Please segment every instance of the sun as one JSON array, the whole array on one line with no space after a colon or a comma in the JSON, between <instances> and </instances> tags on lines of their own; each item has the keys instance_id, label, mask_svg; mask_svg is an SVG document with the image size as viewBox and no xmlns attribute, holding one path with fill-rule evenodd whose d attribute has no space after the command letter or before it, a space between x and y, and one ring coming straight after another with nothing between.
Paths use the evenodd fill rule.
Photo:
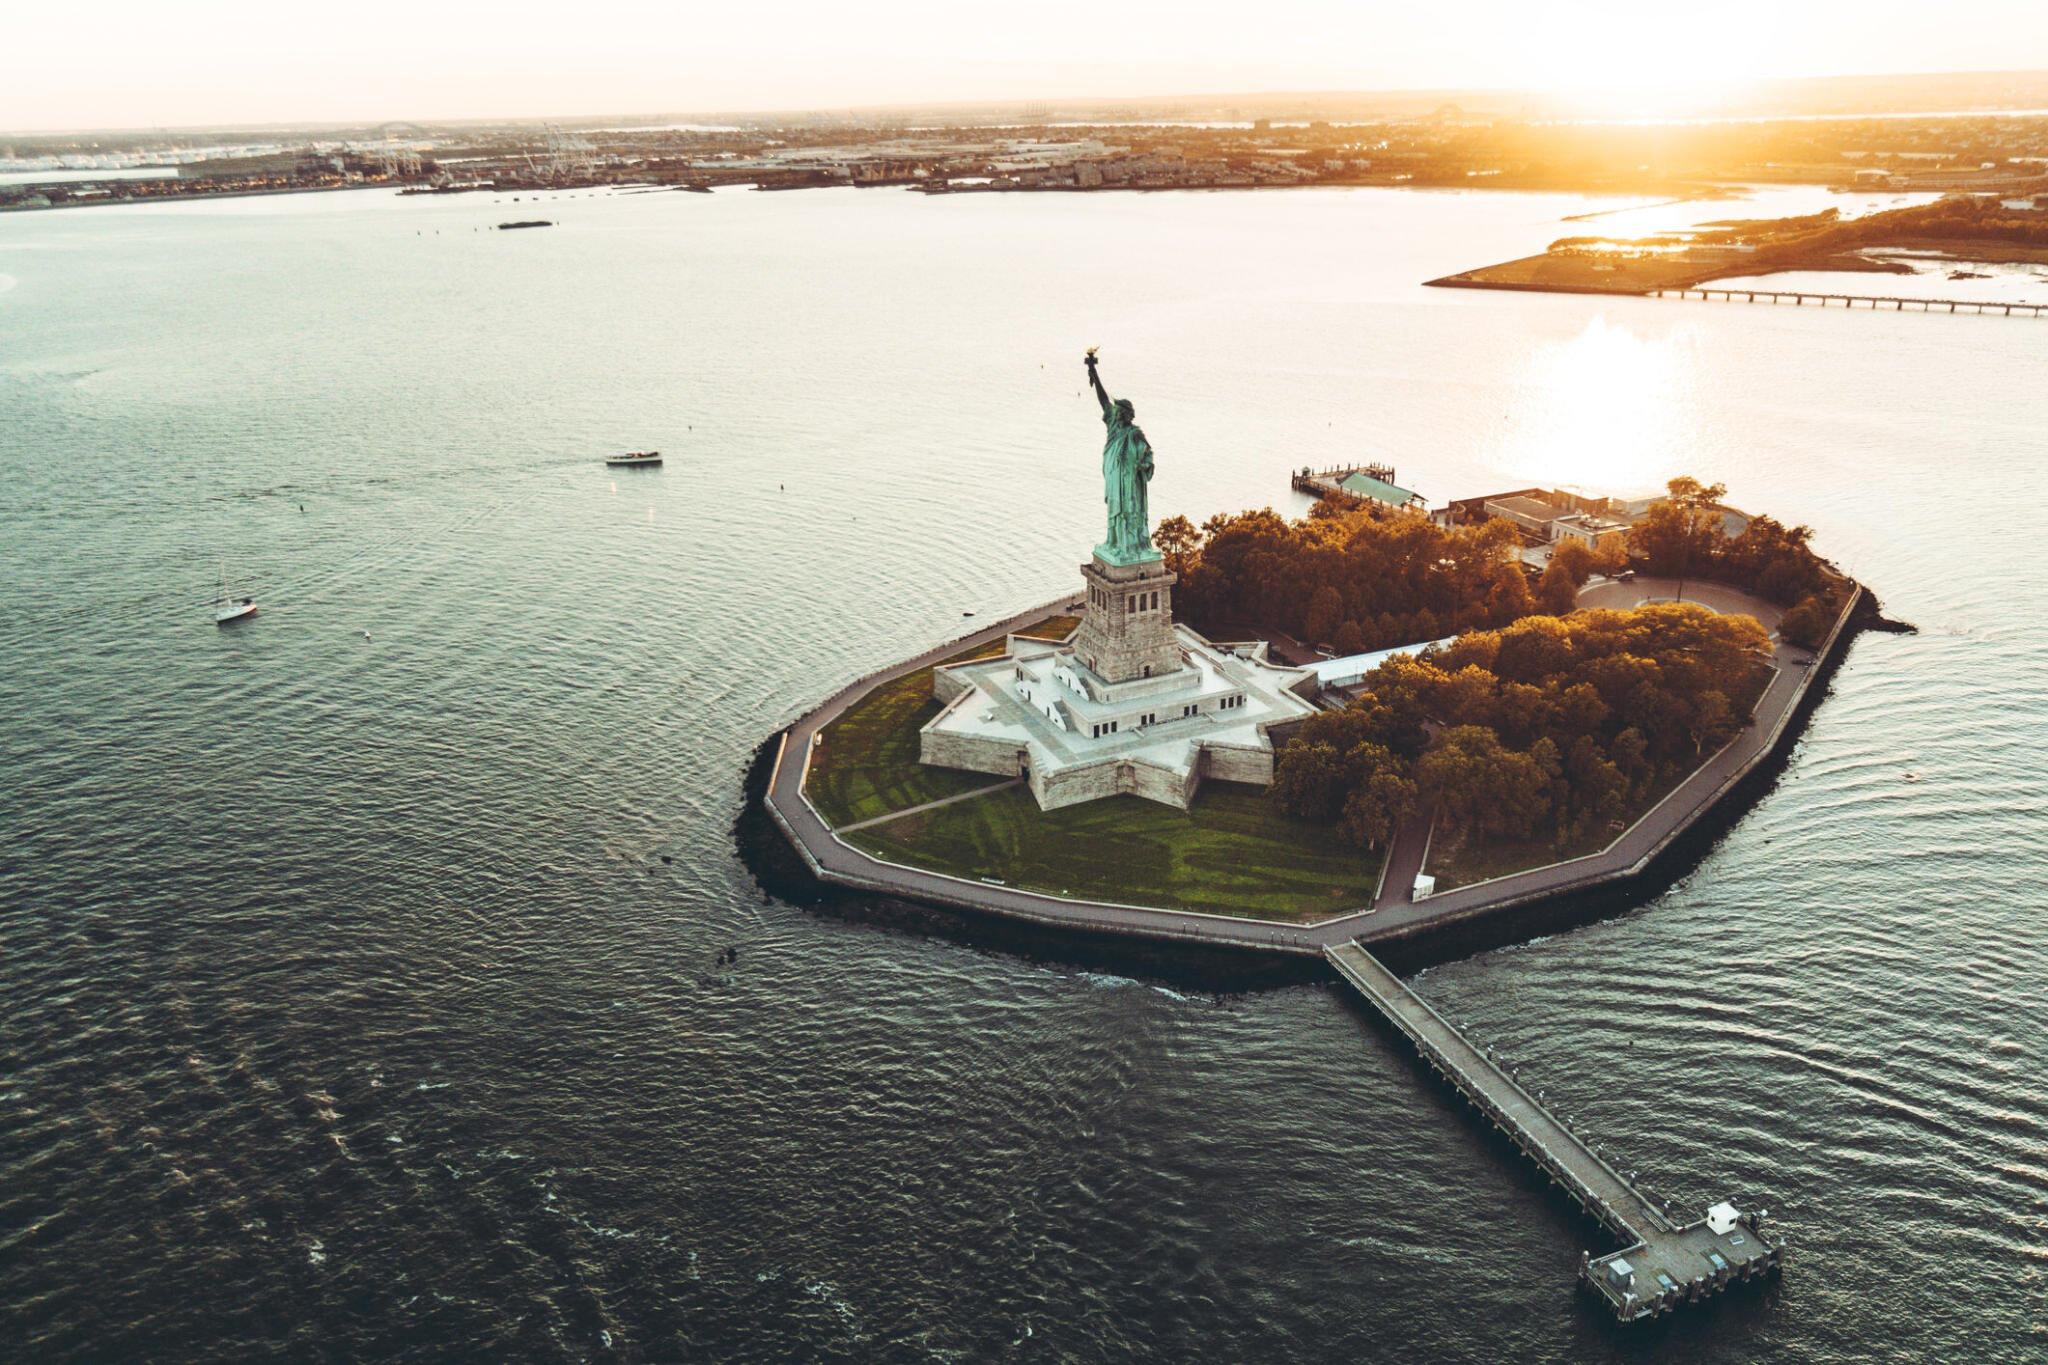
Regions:
<instances>
[{"instance_id":1,"label":"sun","mask_svg":"<svg viewBox=\"0 0 2048 1365\"><path fill-rule=\"evenodd\" d=\"M1571 116L1603 118L1676 118L1706 113L1761 74L1741 55L1730 61L1699 49L1698 21L1672 13L1641 11L1622 17L1594 14L1558 18L1531 35L1532 43L1520 60L1515 85L1551 97Z\"/></svg>"}]
</instances>

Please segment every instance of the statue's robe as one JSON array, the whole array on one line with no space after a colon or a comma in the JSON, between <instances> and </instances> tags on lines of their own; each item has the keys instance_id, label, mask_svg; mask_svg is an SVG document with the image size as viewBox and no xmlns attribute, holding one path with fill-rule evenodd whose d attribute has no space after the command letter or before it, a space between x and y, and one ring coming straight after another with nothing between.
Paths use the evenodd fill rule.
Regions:
<instances>
[{"instance_id":1,"label":"statue's robe","mask_svg":"<svg viewBox=\"0 0 2048 1365\"><path fill-rule=\"evenodd\" d=\"M1153 451L1141 430L1133 422L1123 419L1112 405L1103 413L1107 434L1103 455L1104 495L1108 513L1107 547L1126 556L1137 556L1149 550L1148 484L1154 470Z\"/></svg>"}]
</instances>

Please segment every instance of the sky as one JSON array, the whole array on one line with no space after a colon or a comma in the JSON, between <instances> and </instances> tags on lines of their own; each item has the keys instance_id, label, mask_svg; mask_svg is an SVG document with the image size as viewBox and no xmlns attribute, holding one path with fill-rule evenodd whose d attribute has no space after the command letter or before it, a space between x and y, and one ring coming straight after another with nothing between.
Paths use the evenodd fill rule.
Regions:
<instances>
[{"instance_id":1,"label":"sky","mask_svg":"<svg viewBox=\"0 0 2048 1365\"><path fill-rule=\"evenodd\" d=\"M319 7L276 0L12 0L0 15L0 129L137 128L280 121L341 122L729 110L836 109L879 104L1276 91L1440 89L1621 90L1654 105L1728 82L1795 76L2048 68L2048 0L1954 0L1941 6L1885 0L1726 0L1710 6L1593 0L1091 0L986 5L934 0L718 0L580 0L573 4L373 0Z\"/></svg>"}]
</instances>

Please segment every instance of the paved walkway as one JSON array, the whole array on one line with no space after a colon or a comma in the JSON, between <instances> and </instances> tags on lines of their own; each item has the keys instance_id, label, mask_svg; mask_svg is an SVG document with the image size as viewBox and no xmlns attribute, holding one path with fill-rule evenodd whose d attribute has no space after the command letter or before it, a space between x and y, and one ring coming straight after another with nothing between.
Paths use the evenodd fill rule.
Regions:
<instances>
[{"instance_id":1,"label":"paved walkway","mask_svg":"<svg viewBox=\"0 0 2048 1365\"><path fill-rule=\"evenodd\" d=\"M800 791L813 741L820 731L876 685L1032 624L1073 599L1064 599L996 623L851 683L788 728L765 796L767 807L819 878L879 894L895 894L1064 928L1321 956L1325 948L1353 940L1370 943L1402 938L1565 892L1588 889L1635 875L1766 756L1777 743L1814 674L1809 666L1839 642L1841 622L1818 655L1780 643L1774 652L1775 675L1760 700L1753 721L1606 850L1588 857L1446 892L1417 903L1396 903L1388 894L1412 885L1412 871L1404 884L1390 867L1383 892L1387 903L1305 925L1075 900L958 878L882 861L840 842ZM1676 585L1658 579L1591 587L1605 599L1587 605L1629 605L1618 598L1668 595ZM1687 582L1688 601L1714 591L1716 609L1736 608L1729 589Z\"/></svg>"},{"instance_id":2,"label":"paved walkway","mask_svg":"<svg viewBox=\"0 0 2048 1365\"><path fill-rule=\"evenodd\" d=\"M1387 862L1373 908L1380 910L1412 904L1415 879L1423 867L1434 819L1433 809L1413 813L1397 830L1387 853Z\"/></svg>"}]
</instances>

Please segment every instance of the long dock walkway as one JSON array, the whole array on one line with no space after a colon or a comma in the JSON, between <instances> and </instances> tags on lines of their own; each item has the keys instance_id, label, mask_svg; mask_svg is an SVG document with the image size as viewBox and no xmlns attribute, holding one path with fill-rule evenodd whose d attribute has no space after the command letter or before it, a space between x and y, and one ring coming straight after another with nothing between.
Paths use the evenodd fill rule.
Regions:
<instances>
[{"instance_id":1,"label":"long dock walkway","mask_svg":"<svg viewBox=\"0 0 2048 1365\"><path fill-rule=\"evenodd\" d=\"M1811 302L1823 307L1839 304L1845 308L1867 307L1872 310L1987 313L2039 317L2048 312L2048 305L2015 301L1888 297L1703 285L1648 290L1649 297L1777 304L1790 301L1797 307Z\"/></svg>"},{"instance_id":2,"label":"long dock walkway","mask_svg":"<svg viewBox=\"0 0 2048 1365\"><path fill-rule=\"evenodd\" d=\"M1623 1321L1650 1317L1720 1292L1728 1284L1775 1272L1782 1262L1782 1250L1763 1239L1756 1216L1738 1214L1729 1204L1718 1205L1701 1220L1681 1226L1544 1107L1542 1103L1355 941L1325 949L1327 959L1417 1050L1423 1059L1624 1247L1598 1259L1582 1253L1579 1277Z\"/></svg>"}]
</instances>

